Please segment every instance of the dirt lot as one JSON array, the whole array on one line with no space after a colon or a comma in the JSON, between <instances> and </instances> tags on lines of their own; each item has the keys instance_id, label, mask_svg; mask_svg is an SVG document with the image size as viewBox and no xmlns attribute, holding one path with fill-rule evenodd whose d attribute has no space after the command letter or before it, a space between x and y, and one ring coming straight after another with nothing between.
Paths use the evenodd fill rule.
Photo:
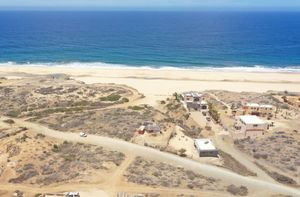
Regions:
<instances>
[{"instance_id":1,"label":"dirt lot","mask_svg":"<svg viewBox=\"0 0 300 197\"><path fill-rule=\"evenodd\" d=\"M90 183L101 182L105 175L106 174L113 171L121 164L125 157L125 155L121 153L113 151L109 151L97 146L81 144L76 144L65 141L63 142L26 130L14 132L19 129L12 126L10 129L6 130L7 135L1 139L0 164L0 183L19 183L43 185L55 184L69 182L77 182L82 181Z\"/></svg>"},{"instance_id":2,"label":"dirt lot","mask_svg":"<svg viewBox=\"0 0 300 197\"><path fill-rule=\"evenodd\" d=\"M275 169L269 169L269 171L278 171L279 174L285 175L293 179L299 184L300 182L300 134L296 132L273 132L275 133L270 133L266 136L262 138L254 140L248 139L236 141L235 144L239 149L255 158L261 166L271 166Z\"/></svg>"},{"instance_id":3,"label":"dirt lot","mask_svg":"<svg viewBox=\"0 0 300 197\"><path fill-rule=\"evenodd\" d=\"M62 74L53 74L55 75L29 77L18 79L7 80L6 83L0 84L0 113L5 115L14 117L25 116L35 116L42 117L52 113L56 113L78 111L89 109L101 108L120 103L128 102L130 97L135 93L133 89L111 84L96 84L88 85L78 81L71 79L67 76Z\"/></svg>"}]
</instances>

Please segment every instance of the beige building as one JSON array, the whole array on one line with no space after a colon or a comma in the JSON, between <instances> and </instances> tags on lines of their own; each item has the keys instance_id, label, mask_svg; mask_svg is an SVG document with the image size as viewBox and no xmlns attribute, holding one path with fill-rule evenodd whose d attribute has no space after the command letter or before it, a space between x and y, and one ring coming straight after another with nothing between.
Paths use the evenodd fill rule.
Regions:
<instances>
[{"instance_id":1,"label":"beige building","mask_svg":"<svg viewBox=\"0 0 300 197\"><path fill-rule=\"evenodd\" d=\"M240 116L236 119L235 126L234 124L235 131L233 131L233 138L237 139L241 139L250 137L251 138L255 138L264 135L264 134L268 129L268 123L262 120L258 117L254 115L243 115L245 116Z\"/></svg>"},{"instance_id":2,"label":"beige building","mask_svg":"<svg viewBox=\"0 0 300 197\"><path fill-rule=\"evenodd\" d=\"M255 103L247 103L247 104L243 106L243 115L253 115L265 117L271 117L273 116L275 111L275 107L272 105L262 105Z\"/></svg>"}]
</instances>

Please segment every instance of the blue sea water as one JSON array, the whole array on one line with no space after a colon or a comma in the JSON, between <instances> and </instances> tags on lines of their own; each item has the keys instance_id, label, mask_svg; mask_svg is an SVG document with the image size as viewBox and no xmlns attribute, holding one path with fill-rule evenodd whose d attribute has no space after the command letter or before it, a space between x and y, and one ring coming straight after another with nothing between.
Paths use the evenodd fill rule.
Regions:
<instances>
[{"instance_id":1,"label":"blue sea water","mask_svg":"<svg viewBox=\"0 0 300 197\"><path fill-rule=\"evenodd\" d=\"M215 67L219 68L244 67L289 68L300 69L300 12L273 12L199 11L195 12L181 11L165 11L155 12L147 11L141 12L123 11L11 11L0 11L0 64L31 64L56 65L77 63L75 65L104 65L108 66L121 65L140 67L145 66L156 68L165 67L188 68L202 68Z\"/></svg>"}]
</instances>

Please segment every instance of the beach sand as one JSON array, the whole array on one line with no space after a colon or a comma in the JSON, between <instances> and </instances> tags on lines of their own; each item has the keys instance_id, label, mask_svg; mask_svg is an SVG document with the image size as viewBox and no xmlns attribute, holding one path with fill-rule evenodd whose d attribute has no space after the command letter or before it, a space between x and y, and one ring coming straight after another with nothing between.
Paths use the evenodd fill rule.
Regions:
<instances>
[{"instance_id":1,"label":"beach sand","mask_svg":"<svg viewBox=\"0 0 300 197\"><path fill-rule=\"evenodd\" d=\"M115 83L128 85L136 89L147 97L142 102L153 105L159 100L163 99L175 92L189 91L190 90L200 91L212 89L236 91L243 91L264 92L270 90L300 92L300 73L276 72L257 72L237 71L199 70L145 69L122 69L116 68L110 69L85 67L41 67L23 66L18 67L14 66L0 67L0 72L1 76L12 77L22 76L22 74L40 74L63 73L67 74L76 79L84 81L86 83Z\"/></svg>"}]
</instances>

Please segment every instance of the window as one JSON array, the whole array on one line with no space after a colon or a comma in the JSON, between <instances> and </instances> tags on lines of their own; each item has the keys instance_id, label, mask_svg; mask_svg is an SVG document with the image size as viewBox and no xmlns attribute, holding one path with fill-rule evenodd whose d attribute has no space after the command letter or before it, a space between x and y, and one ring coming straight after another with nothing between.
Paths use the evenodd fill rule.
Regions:
<instances>
[{"instance_id":1,"label":"window","mask_svg":"<svg viewBox=\"0 0 300 197\"><path fill-rule=\"evenodd\" d=\"M258 127L258 125L256 124L254 124L253 127Z\"/></svg>"}]
</instances>

